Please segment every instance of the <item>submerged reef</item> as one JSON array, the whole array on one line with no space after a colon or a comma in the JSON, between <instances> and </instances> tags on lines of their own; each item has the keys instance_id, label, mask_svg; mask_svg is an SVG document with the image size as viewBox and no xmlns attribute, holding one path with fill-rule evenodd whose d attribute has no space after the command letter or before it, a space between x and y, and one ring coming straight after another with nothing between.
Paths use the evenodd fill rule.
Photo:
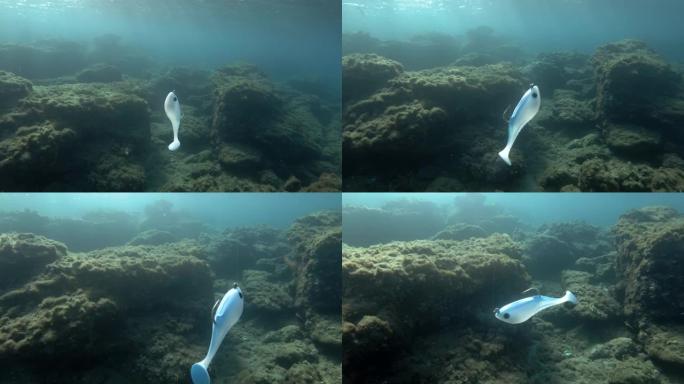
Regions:
<instances>
[{"instance_id":1,"label":"submerged reef","mask_svg":"<svg viewBox=\"0 0 684 384\"><path fill-rule=\"evenodd\" d=\"M171 239L168 232L153 229L141 230L133 235L128 244L75 253L62 243L29 233L4 233L0 235L0 272L3 276L0 288L0 359L4 368L0 383L37 383L61 381L66 375L74 382L146 383L190 383L189 368L206 355L211 329L210 313L213 304L236 280L242 288L247 303L241 320L229 333L212 364L212 376L214 382L332 384L341 382L340 285L327 282L340 280L340 261L341 221L339 213L321 212L298 219L288 231L262 227L240 228L219 233L201 233L198 239Z\"/></svg>"},{"instance_id":2,"label":"submerged reef","mask_svg":"<svg viewBox=\"0 0 684 384\"><path fill-rule=\"evenodd\" d=\"M620 287L624 296L624 312L628 320L637 328L639 340L644 345L646 353L655 360L672 365L678 369L684 369L684 327L681 321L681 317L684 310L684 294L680 289L684 284L684 256L681 251L684 246L684 216L671 208L661 207L654 207L632 211L623 216L614 229L618 249L617 272L621 279Z\"/></svg>"},{"instance_id":3,"label":"submerged reef","mask_svg":"<svg viewBox=\"0 0 684 384\"><path fill-rule=\"evenodd\" d=\"M624 213L612 228L602 228L579 222L558 222L535 228L516 226L492 233L473 223L503 214L496 206L486 206L476 195L470 198L479 209L457 213L433 236L417 235L423 240L397 241L385 239L379 244L368 246L343 245L343 307L344 383L351 383L562 383L579 384L602 383L652 383L665 384L682 382L683 329L681 325L682 250L684 215L670 208L648 207ZM561 296L566 289L576 293L578 304L553 307L538 314L523 324L511 325L495 319L491 309L526 296L520 292L531 286L550 296Z\"/></svg>"},{"instance_id":4,"label":"submerged reef","mask_svg":"<svg viewBox=\"0 0 684 384\"><path fill-rule=\"evenodd\" d=\"M0 176L6 179L5 190L38 191L310 191L339 191L341 187L339 133L339 99L323 92L310 94L271 79L257 67L249 64L235 64L209 71L190 68L169 68L145 62L135 48L124 45L117 36L102 36L87 44L64 42L45 42L38 46L0 46L0 132ZM163 100L172 89L179 96L183 113L179 136L182 146L177 152L171 152L166 148L171 137L171 126L163 110ZM41 65L54 66L52 72ZM27 62L36 62L36 67L28 66Z\"/></svg>"},{"instance_id":5,"label":"submerged reef","mask_svg":"<svg viewBox=\"0 0 684 384\"><path fill-rule=\"evenodd\" d=\"M684 121L684 91L681 71L640 41L626 40L600 46L592 55L569 52L547 52L530 57L494 35L490 28L471 31L451 62L415 67L402 62L402 57L384 49L382 43L368 36L348 35L342 63L344 86L343 108L344 188L349 191L490 191L495 190L584 191L684 191L684 136L679 128ZM517 141L511 155L513 166L506 166L497 156L507 141L506 118L530 82L539 85L542 96L542 108ZM506 55L508 47L517 54Z\"/></svg>"}]
</instances>

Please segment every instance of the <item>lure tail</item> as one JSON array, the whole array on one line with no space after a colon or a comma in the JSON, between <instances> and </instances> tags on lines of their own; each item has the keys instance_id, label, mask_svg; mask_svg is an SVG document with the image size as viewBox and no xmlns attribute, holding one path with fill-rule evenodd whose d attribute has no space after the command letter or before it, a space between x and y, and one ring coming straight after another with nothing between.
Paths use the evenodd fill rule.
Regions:
<instances>
[{"instance_id":1,"label":"lure tail","mask_svg":"<svg viewBox=\"0 0 684 384\"><path fill-rule=\"evenodd\" d=\"M176 137L173 142L168 145L168 149L171 151L173 151L177 150L180 146L180 142Z\"/></svg>"},{"instance_id":2,"label":"lure tail","mask_svg":"<svg viewBox=\"0 0 684 384\"><path fill-rule=\"evenodd\" d=\"M206 366L205 365L204 360L200 362L196 363L191 367L191 377L194 384L210 384L211 382L209 374Z\"/></svg>"},{"instance_id":3,"label":"lure tail","mask_svg":"<svg viewBox=\"0 0 684 384\"><path fill-rule=\"evenodd\" d=\"M512 164L509 158L509 155L511 148L510 146L506 146L503 150L498 153L499 157L510 166L512 165Z\"/></svg>"},{"instance_id":4,"label":"lure tail","mask_svg":"<svg viewBox=\"0 0 684 384\"><path fill-rule=\"evenodd\" d=\"M565 302L569 302L576 305L578 302L576 297L572 292L568 291L567 290L565 294L563 297L563 301Z\"/></svg>"}]
</instances>

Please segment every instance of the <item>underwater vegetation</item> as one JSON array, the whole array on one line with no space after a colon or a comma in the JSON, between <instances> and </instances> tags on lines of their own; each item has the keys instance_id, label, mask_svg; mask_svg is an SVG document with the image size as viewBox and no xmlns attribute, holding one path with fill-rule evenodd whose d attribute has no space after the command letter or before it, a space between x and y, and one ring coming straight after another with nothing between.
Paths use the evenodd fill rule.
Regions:
<instances>
[{"instance_id":1,"label":"underwater vegetation","mask_svg":"<svg viewBox=\"0 0 684 384\"><path fill-rule=\"evenodd\" d=\"M343 115L344 189L350 191L462 191L527 190L548 191L684 191L684 139L679 128L684 122L684 92L681 67L667 61L641 41L623 40L599 46L592 55L569 52L548 52L530 56L490 28L480 27L458 37L436 34L422 35L405 42L381 41L363 33L345 34L343 38ZM542 99L540 114L527 125L511 152L513 166L508 166L496 156L506 142L506 115L531 83L539 87Z\"/></svg>"},{"instance_id":2,"label":"underwater vegetation","mask_svg":"<svg viewBox=\"0 0 684 384\"><path fill-rule=\"evenodd\" d=\"M4 190L45 191L334 191L340 190L339 99L323 91L324 86L311 79L293 78L291 83L273 81L258 67L246 63L229 65L213 71L160 66L120 41L116 35L104 35L87 44L57 40L43 41L30 45L0 44L0 173ZM179 135L183 144L179 151L168 153L167 144L172 140L171 125L163 112L164 97L173 89L178 96L183 114Z\"/></svg>"},{"instance_id":3,"label":"underwater vegetation","mask_svg":"<svg viewBox=\"0 0 684 384\"><path fill-rule=\"evenodd\" d=\"M241 320L229 333L210 367L213 383L339 383L341 379L341 344L340 321L341 284L340 271L341 218L338 212L318 212L298 219L286 230L258 226L196 233L190 226L176 223L176 232L171 235L172 225L163 229L156 224L154 215L169 207L164 204L154 204L127 240L115 241L107 247L93 244L88 251L73 251L70 244L84 244L84 239L68 239L63 242L25 231L6 231L11 222L27 227L36 225L38 215L3 216L3 230L0 234L0 366L3 370L0 383L39 383L68 381L75 383L190 383L190 366L205 355L211 332L211 310L213 303L238 281L245 296L245 308ZM73 223L60 223L68 229ZM47 219L48 228L54 219ZM95 236L85 232L82 237Z\"/></svg>"},{"instance_id":4,"label":"underwater vegetation","mask_svg":"<svg viewBox=\"0 0 684 384\"><path fill-rule=\"evenodd\" d=\"M526 227L509 220L506 226L488 228L487 223L498 222L502 213L493 205L487 213L475 200L471 211L457 210L442 221L442 228L429 235L418 233L415 239L397 241L381 231L377 237L345 237L343 248L343 374L345 383L549 383L553 384L626 383L678 383L684 381L684 328L681 323L684 264L681 251L684 244L684 214L668 207L647 207L625 212L612 227L602 228L578 221L550 223L537 228ZM575 293L579 301L575 306L557 306L539 313L525 323L513 326L496 319L492 311L496 306L525 297L520 292L532 286L538 288L542 294L559 297L566 289ZM355 211L345 211L344 220L359 214ZM396 207L386 214L396 214Z\"/></svg>"}]
</instances>

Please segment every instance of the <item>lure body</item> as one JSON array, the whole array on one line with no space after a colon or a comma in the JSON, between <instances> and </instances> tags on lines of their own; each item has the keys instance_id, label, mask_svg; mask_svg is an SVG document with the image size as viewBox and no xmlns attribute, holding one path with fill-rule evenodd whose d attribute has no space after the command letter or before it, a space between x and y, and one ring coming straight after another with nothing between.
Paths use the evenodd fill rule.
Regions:
<instances>
[{"instance_id":1,"label":"lure body","mask_svg":"<svg viewBox=\"0 0 684 384\"><path fill-rule=\"evenodd\" d=\"M171 121L173 132L173 142L168 145L168 149L172 151L177 150L180 146L180 142L178 138L178 134L180 123L182 116L179 100L173 91L167 95L164 103L164 107L167 118Z\"/></svg>"},{"instance_id":2,"label":"lure body","mask_svg":"<svg viewBox=\"0 0 684 384\"><path fill-rule=\"evenodd\" d=\"M531 86L522 97L514 110L508 123L508 141L506 147L497 154L510 166L511 162L509 158L510 151L517 137L522 130L536 115L540 109L541 101L541 97L539 89L536 85L531 85Z\"/></svg>"},{"instance_id":3,"label":"lure body","mask_svg":"<svg viewBox=\"0 0 684 384\"><path fill-rule=\"evenodd\" d=\"M208 372L208 368L220 345L230 329L237 323L243 313L244 301L242 292L236 283L233 288L229 290L215 306L215 312L212 317L213 322L212 331L212 335L209 348L206 357L201 361L194 364L191 368L191 376L194 384L210 384L211 382Z\"/></svg>"},{"instance_id":4,"label":"lure body","mask_svg":"<svg viewBox=\"0 0 684 384\"><path fill-rule=\"evenodd\" d=\"M559 298L537 295L518 300L504 306L499 309L495 310L495 317L500 320L510 324L519 324L528 320L541 311L548 308L568 302L577 304L577 298L572 292L566 291L565 295Z\"/></svg>"}]
</instances>

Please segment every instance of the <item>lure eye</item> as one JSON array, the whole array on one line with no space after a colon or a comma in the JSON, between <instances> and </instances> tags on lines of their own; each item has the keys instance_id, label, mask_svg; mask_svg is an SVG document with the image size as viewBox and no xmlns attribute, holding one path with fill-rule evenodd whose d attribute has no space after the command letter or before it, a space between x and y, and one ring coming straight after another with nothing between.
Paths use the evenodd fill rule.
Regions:
<instances>
[{"instance_id":1,"label":"lure eye","mask_svg":"<svg viewBox=\"0 0 684 384\"><path fill-rule=\"evenodd\" d=\"M177 97L174 97L173 100L175 102L177 102Z\"/></svg>"},{"instance_id":2,"label":"lure eye","mask_svg":"<svg viewBox=\"0 0 684 384\"><path fill-rule=\"evenodd\" d=\"M539 97L538 96L538 94L536 93L532 93L532 97L535 98Z\"/></svg>"},{"instance_id":3,"label":"lure eye","mask_svg":"<svg viewBox=\"0 0 684 384\"><path fill-rule=\"evenodd\" d=\"M510 318L510 314L508 313L504 313L503 317L505 318L503 319L508 319Z\"/></svg>"},{"instance_id":4,"label":"lure eye","mask_svg":"<svg viewBox=\"0 0 684 384\"><path fill-rule=\"evenodd\" d=\"M242 292L239 292L239 296L242 300L243 296Z\"/></svg>"}]
</instances>

